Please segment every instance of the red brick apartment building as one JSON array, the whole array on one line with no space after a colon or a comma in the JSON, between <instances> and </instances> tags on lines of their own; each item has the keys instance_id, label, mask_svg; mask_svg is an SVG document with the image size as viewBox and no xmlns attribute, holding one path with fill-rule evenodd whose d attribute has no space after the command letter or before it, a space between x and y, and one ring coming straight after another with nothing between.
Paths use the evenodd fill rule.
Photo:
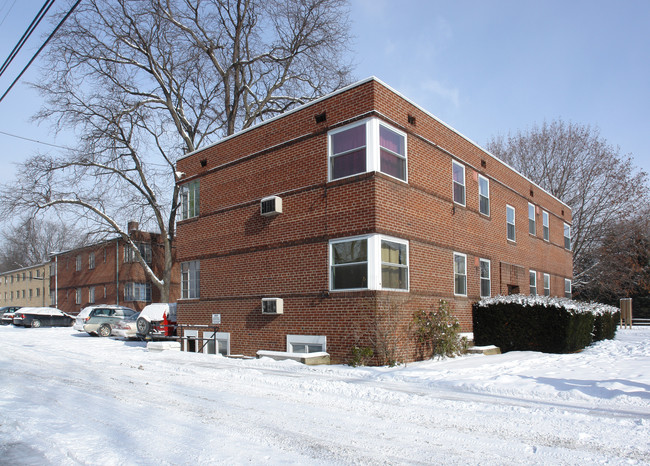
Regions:
<instances>
[{"instance_id":1,"label":"red brick apartment building","mask_svg":"<svg viewBox=\"0 0 650 466\"><path fill-rule=\"evenodd\" d=\"M572 273L570 236L571 214L569 207L376 78L369 78L181 158L176 168L184 174L181 184L183 211L178 224L177 256L181 266L181 296L178 307L179 323L198 326L185 335L204 338L213 334L200 328L211 323L214 313L221 317L217 337L221 353L253 355L259 350L302 352L328 351L334 362L347 362L353 345L390 348L398 361L411 361L420 357L411 326L415 310L437 308L441 299L447 300L467 333L472 330L471 304L484 296L513 293L559 295L570 293Z\"/></svg>"},{"instance_id":2,"label":"red brick apartment building","mask_svg":"<svg viewBox=\"0 0 650 466\"><path fill-rule=\"evenodd\" d=\"M123 239L116 238L81 248L57 253L52 256L50 266L50 305L72 314L76 314L84 307L94 304L117 304L129 307L138 311L151 302L160 302L160 292L148 279L142 266L135 258ZM130 236L138 246L140 252L155 273L159 275L164 262L164 254L159 239L159 234L140 231L138 222L129 222L128 229ZM172 285L171 296L174 303L179 296L179 282ZM172 275L179 278L178 264Z\"/></svg>"}]
</instances>

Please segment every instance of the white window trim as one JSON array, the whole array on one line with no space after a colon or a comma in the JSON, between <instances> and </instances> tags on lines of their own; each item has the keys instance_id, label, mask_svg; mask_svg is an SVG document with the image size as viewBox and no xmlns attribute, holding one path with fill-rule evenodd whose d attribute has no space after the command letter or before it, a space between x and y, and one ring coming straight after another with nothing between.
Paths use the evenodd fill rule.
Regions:
<instances>
[{"instance_id":1,"label":"white window trim","mask_svg":"<svg viewBox=\"0 0 650 466\"><path fill-rule=\"evenodd\" d=\"M535 205L529 202L528 205L528 210L529 230L529 234L535 236L536 236L536 211L535 213L536 208ZM532 220L533 232L530 231L530 224ZM532 209L532 219L531 216L531 207Z\"/></svg>"},{"instance_id":2,"label":"white window trim","mask_svg":"<svg viewBox=\"0 0 650 466\"><path fill-rule=\"evenodd\" d=\"M197 261L189 261L181 263L181 278L180 282L181 286L181 292L179 300L193 300L200 299L200 261L196 260ZM187 284L189 288L187 290L185 289L186 281L184 278L184 274L183 267L186 263L188 266L188 271L187 269L188 277ZM197 296L189 296L191 292L194 288L193 284L196 279L196 288ZM191 269L191 264L197 263L197 268L194 270ZM194 277L192 272L198 272L198 278ZM188 297L183 297L187 291Z\"/></svg>"},{"instance_id":3,"label":"white window trim","mask_svg":"<svg viewBox=\"0 0 650 466\"><path fill-rule=\"evenodd\" d=\"M535 290L535 294L534 295L537 296L538 294L537 288L538 290L537 281L537 273L535 270L529 269L529 294L532 295L533 295L531 288L533 287L530 284L530 277L532 277L534 276L535 285L534 286Z\"/></svg>"},{"instance_id":4,"label":"white window trim","mask_svg":"<svg viewBox=\"0 0 650 466\"><path fill-rule=\"evenodd\" d=\"M466 206L467 197L466 180L466 170L464 165L452 159L452 197L453 203L460 205L464 207ZM464 196L463 194L464 201L463 203L457 202L454 198L454 194L455 190L454 189L456 182L453 178L453 166L457 166L463 169L463 183L462 181L463 190Z\"/></svg>"},{"instance_id":5,"label":"white window trim","mask_svg":"<svg viewBox=\"0 0 650 466\"><path fill-rule=\"evenodd\" d=\"M506 228L506 234L507 240L512 242L516 242L516 209L512 206L506 204L506 222L507 226L510 225L510 224L508 220L508 210L512 208L513 216L513 222L512 222L514 234L514 238L512 239L508 237L508 228Z\"/></svg>"},{"instance_id":6,"label":"white window trim","mask_svg":"<svg viewBox=\"0 0 650 466\"><path fill-rule=\"evenodd\" d=\"M359 175L363 173L378 172L402 182L408 183L408 139L406 133L379 119L374 118L367 118L349 125L334 129L328 132L328 155L327 159L328 173L328 181L340 180ZM336 178L332 178L332 146L331 139L333 135L353 128L361 125L365 125L366 131L366 171L342 177ZM403 157L398 154L393 154L405 160L405 176L404 180L383 172L381 170L379 130L380 125L400 135L404 138L404 155Z\"/></svg>"},{"instance_id":7,"label":"white window trim","mask_svg":"<svg viewBox=\"0 0 650 466\"><path fill-rule=\"evenodd\" d=\"M468 269L467 260L467 256L466 254L454 252L453 255L453 260L452 264L453 270L453 280L454 296L461 296L466 297L468 292L467 269ZM461 256L464 258L465 268L465 274L457 274L460 275L464 275L465 279L465 293L461 294L456 292L456 273L455 268L456 256Z\"/></svg>"},{"instance_id":8,"label":"white window trim","mask_svg":"<svg viewBox=\"0 0 650 466\"><path fill-rule=\"evenodd\" d=\"M489 217L491 213L490 190L490 183L488 178L483 176L479 174L478 177L478 182L479 214ZM487 198L488 204L488 212L486 213L481 212L481 197ZM482 197L481 192L481 180L484 180L487 184L487 195Z\"/></svg>"},{"instance_id":9,"label":"white window trim","mask_svg":"<svg viewBox=\"0 0 650 466\"><path fill-rule=\"evenodd\" d=\"M491 262L490 260L481 258L479 261L479 293L480 297L490 297L491 295ZM482 270L481 263L482 263L485 262L488 264L488 274L487 281L488 281L490 285L489 287L490 291L488 295L483 295L482 292L482 283L484 279L481 275Z\"/></svg>"},{"instance_id":10,"label":"white window trim","mask_svg":"<svg viewBox=\"0 0 650 466\"><path fill-rule=\"evenodd\" d=\"M544 296L550 296L550 274L546 273L544 273L543 276L543 292ZM547 283L548 281L548 288L546 287ZM548 289L548 295L546 292Z\"/></svg>"},{"instance_id":11,"label":"white window trim","mask_svg":"<svg viewBox=\"0 0 650 466\"><path fill-rule=\"evenodd\" d=\"M193 180L181 185L179 191L179 212L180 220L185 220L198 217L200 214L200 180ZM194 210L190 213L190 197L192 190L194 197Z\"/></svg>"},{"instance_id":12,"label":"white window trim","mask_svg":"<svg viewBox=\"0 0 650 466\"><path fill-rule=\"evenodd\" d=\"M188 352L189 352L188 342L188 338L192 338L195 339L195 344L197 345L194 352L198 352L198 351L200 347L200 343L198 339L199 337L199 331L197 330L184 330L183 335L185 337L182 341L183 347L183 351Z\"/></svg>"},{"instance_id":13,"label":"white window trim","mask_svg":"<svg viewBox=\"0 0 650 466\"><path fill-rule=\"evenodd\" d=\"M329 274L329 290L332 292L344 292L370 290L386 290L404 292L410 292L410 250L408 241L398 238L377 234L371 234L330 240L328 245L329 253L328 276ZM333 259L333 252L332 245L339 243L360 240L367 239L367 246L368 282L366 288L357 288L335 289L333 287L332 269ZM381 242L384 240L406 245L407 289L383 288L381 283L382 275L381 268L382 264L381 255Z\"/></svg>"},{"instance_id":14,"label":"white window trim","mask_svg":"<svg viewBox=\"0 0 650 466\"><path fill-rule=\"evenodd\" d=\"M308 345L312 344L321 344L323 353L327 351L327 336L299 335L286 335L286 351L292 353L294 344L304 344Z\"/></svg>"},{"instance_id":15,"label":"white window trim","mask_svg":"<svg viewBox=\"0 0 650 466\"><path fill-rule=\"evenodd\" d=\"M208 347L207 340L212 339L216 336L216 341L222 340L226 340L226 355L231 355L230 346L230 333L224 332L212 332L204 331L202 336L203 340L199 342L201 346L205 345L202 350L204 354L208 354ZM218 342L215 351L215 355L220 355L218 348Z\"/></svg>"},{"instance_id":16,"label":"white window trim","mask_svg":"<svg viewBox=\"0 0 650 466\"><path fill-rule=\"evenodd\" d=\"M572 250L572 246L573 246L572 242L571 233L571 227L568 223L564 223L564 230L563 234L564 238L564 248L570 251ZM569 241L569 246L567 249L566 244L566 243L567 237ZM568 230L568 236L567 235L567 228Z\"/></svg>"},{"instance_id":17,"label":"white window trim","mask_svg":"<svg viewBox=\"0 0 650 466\"><path fill-rule=\"evenodd\" d=\"M564 282L564 291L565 297L571 298L572 294L572 281L569 279L565 279ZM569 296L565 296L567 295L567 283L569 288L568 292Z\"/></svg>"},{"instance_id":18,"label":"white window trim","mask_svg":"<svg viewBox=\"0 0 650 466\"><path fill-rule=\"evenodd\" d=\"M548 242L550 239L550 233L549 216L548 212L544 211L542 211L543 229L543 240Z\"/></svg>"}]
</instances>

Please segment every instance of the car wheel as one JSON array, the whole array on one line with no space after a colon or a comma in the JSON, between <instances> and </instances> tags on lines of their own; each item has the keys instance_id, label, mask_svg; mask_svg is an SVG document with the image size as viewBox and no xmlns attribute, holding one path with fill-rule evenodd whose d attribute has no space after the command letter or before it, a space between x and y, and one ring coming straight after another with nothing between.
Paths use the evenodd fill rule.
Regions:
<instances>
[{"instance_id":1,"label":"car wheel","mask_svg":"<svg viewBox=\"0 0 650 466\"><path fill-rule=\"evenodd\" d=\"M31 327L34 328L40 328L41 326L41 324L40 320L36 319L34 319L31 323Z\"/></svg>"},{"instance_id":2,"label":"car wheel","mask_svg":"<svg viewBox=\"0 0 650 466\"><path fill-rule=\"evenodd\" d=\"M136 325L138 334L145 335L149 334L151 329L151 325L150 322L145 319L141 317L137 319Z\"/></svg>"},{"instance_id":3,"label":"car wheel","mask_svg":"<svg viewBox=\"0 0 650 466\"><path fill-rule=\"evenodd\" d=\"M103 324L98 328L97 333L100 337L106 337L110 336L111 332L111 328L109 324Z\"/></svg>"}]
</instances>

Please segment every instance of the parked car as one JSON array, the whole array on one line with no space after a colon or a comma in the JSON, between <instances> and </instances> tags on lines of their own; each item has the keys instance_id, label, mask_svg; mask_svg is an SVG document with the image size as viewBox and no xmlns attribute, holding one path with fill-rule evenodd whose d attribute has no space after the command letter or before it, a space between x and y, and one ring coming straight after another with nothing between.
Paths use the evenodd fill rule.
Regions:
<instances>
[{"instance_id":1,"label":"parked car","mask_svg":"<svg viewBox=\"0 0 650 466\"><path fill-rule=\"evenodd\" d=\"M68 327L73 325L74 319L75 318L55 308L43 307L23 307L14 314L13 325L27 327L38 328L44 326L53 326Z\"/></svg>"},{"instance_id":2,"label":"parked car","mask_svg":"<svg viewBox=\"0 0 650 466\"><path fill-rule=\"evenodd\" d=\"M84 326L92 316L99 313L106 315L110 314L110 312L105 310L127 309L132 310L132 309L117 305L102 304L104 305L94 305L88 306L84 308L80 311L76 317L75 322L73 326L74 329L81 332L85 331Z\"/></svg>"},{"instance_id":3,"label":"parked car","mask_svg":"<svg viewBox=\"0 0 650 466\"><path fill-rule=\"evenodd\" d=\"M13 323L13 319L15 312L21 308L21 306L9 306L0 308L0 313L1 321L2 325L8 325Z\"/></svg>"},{"instance_id":4,"label":"parked car","mask_svg":"<svg viewBox=\"0 0 650 466\"><path fill-rule=\"evenodd\" d=\"M176 311L177 307L176 303L155 303L146 306L141 312L136 324L137 330L137 336L141 338L166 337L176 336L176 331L177 315Z\"/></svg>"},{"instance_id":5,"label":"parked car","mask_svg":"<svg viewBox=\"0 0 650 466\"><path fill-rule=\"evenodd\" d=\"M113 326L111 335L127 339L137 337L137 320L141 313L136 313L120 321L116 322Z\"/></svg>"},{"instance_id":6,"label":"parked car","mask_svg":"<svg viewBox=\"0 0 650 466\"><path fill-rule=\"evenodd\" d=\"M132 316L137 313L132 309L124 307L114 308L105 307L92 310L90 316L83 327L86 332L92 335L97 335L102 337L106 337L110 336L114 325L128 317Z\"/></svg>"}]
</instances>

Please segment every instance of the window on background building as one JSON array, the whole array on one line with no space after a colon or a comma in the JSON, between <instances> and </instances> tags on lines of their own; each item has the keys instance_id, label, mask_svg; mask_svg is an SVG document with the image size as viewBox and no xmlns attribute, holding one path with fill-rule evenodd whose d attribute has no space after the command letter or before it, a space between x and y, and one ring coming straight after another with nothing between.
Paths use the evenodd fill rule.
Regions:
<instances>
[{"instance_id":1,"label":"window on background building","mask_svg":"<svg viewBox=\"0 0 650 466\"><path fill-rule=\"evenodd\" d=\"M453 190L453 201L461 205L465 206L465 166L455 161L452 161L452 168Z\"/></svg>"},{"instance_id":2,"label":"window on background building","mask_svg":"<svg viewBox=\"0 0 650 466\"><path fill-rule=\"evenodd\" d=\"M29 289L29 295L28 293L29 299L31 299L33 298L33 290L31 289Z\"/></svg>"},{"instance_id":3,"label":"window on background building","mask_svg":"<svg viewBox=\"0 0 650 466\"><path fill-rule=\"evenodd\" d=\"M537 295L537 276L536 271L531 270L529 271L530 283L530 289L529 293L532 295Z\"/></svg>"},{"instance_id":4,"label":"window on background building","mask_svg":"<svg viewBox=\"0 0 650 466\"><path fill-rule=\"evenodd\" d=\"M480 297L491 297L491 264L489 260L485 259L480 259L480 281L481 279L480 288Z\"/></svg>"},{"instance_id":5,"label":"window on background building","mask_svg":"<svg viewBox=\"0 0 650 466\"><path fill-rule=\"evenodd\" d=\"M31 271L29 271L29 280L31 281L33 278L33 272Z\"/></svg>"},{"instance_id":6,"label":"window on background building","mask_svg":"<svg viewBox=\"0 0 650 466\"><path fill-rule=\"evenodd\" d=\"M76 264L75 270L77 271L81 271L82 263L82 259L81 255L77 255L76 257L76 261L75 266Z\"/></svg>"},{"instance_id":7,"label":"window on background building","mask_svg":"<svg viewBox=\"0 0 650 466\"><path fill-rule=\"evenodd\" d=\"M37 288L36 291L36 296L39 297L40 297L40 288Z\"/></svg>"},{"instance_id":8,"label":"window on background building","mask_svg":"<svg viewBox=\"0 0 650 466\"><path fill-rule=\"evenodd\" d=\"M400 239L375 234L366 236L334 240L330 241L330 290L371 289L383 289L408 290L408 242Z\"/></svg>"},{"instance_id":9,"label":"window on background building","mask_svg":"<svg viewBox=\"0 0 650 466\"><path fill-rule=\"evenodd\" d=\"M509 205L506 205L507 215L507 239L511 241L516 241L515 230L515 208Z\"/></svg>"},{"instance_id":10,"label":"window on background building","mask_svg":"<svg viewBox=\"0 0 650 466\"><path fill-rule=\"evenodd\" d=\"M564 245L565 249L571 250L571 226L565 223L564 226Z\"/></svg>"},{"instance_id":11,"label":"window on background building","mask_svg":"<svg viewBox=\"0 0 650 466\"><path fill-rule=\"evenodd\" d=\"M549 231L549 216L548 212L544 211L542 211L543 227L543 238L545 241L549 241L550 236Z\"/></svg>"},{"instance_id":12,"label":"window on background building","mask_svg":"<svg viewBox=\"0 0 650 466\"><path fill-rule=\"evenodd\" d=\"M180 216L181 220L197 217L199 216L200 192L200 182L197 180L183 184L180 188Z\"/></svg>"},{"instance_id":13,"label":"window on background building","mask_svg":"<svg viewBox=\"0 0 650 466\"><path fill-rule=\"evenodd\" d=\"M467 296L467 270L466 255L464 254L454 252L453 256L454 258L454 295Z\"/></svg>"},{"instance_id":14,"label":"window on background building","mask_svg":"<svg viewBox=\"0 0 650 466\"><path fill-rule=\"evenodd\" d=\"M56 267L56 262L54 262L50 264L50 276L55 276L57 272Z\"/></svg>"},{"instance_id":15,"label":"window on background building","mask_svg":"<svg viewBox=\"0 0 650 466\"><path fill-rule=\"evenodd\" d=\"M200 296L200 261L192 261L190 262L185 262L181 264L181 298L186 299L198 299Z\"/></svg>"},{"instance_id":16,"label":"window on background building","mask_svg":"<svg viewBox=\"0 0 650 466\"><path fill-rule=\"evenodd\" d=\"M152 262L152 249L150 243L142 242L136 242L134 243L138 250L141 256L144 258L146 263L149 264ZM125 244L124 249L124 262L136 262L137 260L136 255L132 248L129 245Z\"/></svg>"},{"instance_id":17,"label":"window on background building","mask_svg":"<svg viewBox=\"0 0 650 466\"><path fill-rule=\"evenodd\" d=\"M81 304L82 294L82 289L80 288L76 288L75 293L75 304Z\"/></svg>"},{"instance_id":18,"label":"window on background building","mask_svg":"<svg viewBox=\"0 0 650 466\"><path fill-rule=\"evenodd\" d=\"M489 180L481 175L478 176L479 198L479 212L484 215L489 216L490 214L490 207L489 184Z\"/></svg>"},{"instance_id":19,"label":"window on background building","mask_svg":"<svg viewBox=\"0 0 650 466\"><path fill-rule=\"evenodd\" d=\"M567 279L564 280L565 286L565 297L568 298L572 298L572 284L571 280Z\"/></svg>"},{"instance_id":20,"label":"window on background building","mask_svg":"<svg viewBox=\"0 0 650 466\"><path fill-rule=\"evenodd\" d=\"M89 302L90 304L94 304L95 302L95 287L90 287L89 290Z\"/></svg>"},{"instance_id":21,"label":"window on background building","mask_svg":"<svg viewBox=\"0 0 650 466\"><path fill-rule=\"evenodd\" d=\"M141 283L129 282L125 284L124 291L125 301L138 301L151 302L151 287L150 283Z\"/></svg>"},{"instance_id":22,"label":"window on background building","mask_svg":"<svg viewBox=\"0 0 650 466\"><path fill-rule=\"evenodd\" d=\"M23 299L26 298L26 291L24 290L22 290L22 297Z\"/></svg>"},{"instance_id":23,"label":"window on background building","mask_svg":"<svg viewBox=\"0 0 650 466\"><path fill-rule=\"evenodd\" d=\"M95 252L90 252L89 257L89 269L91 270L95 268Z\"/></svg>"},{"instance_id":24,"label":"window on background building","mask_svg":"<svg viewBox=\"0 0 650 466\"><path fill-rule=\"evenodd\" d=\"M536 235L536 223L535 210L535 206L529 202L528 206L529 228L529 233L532 235Z\"/></svg>"},{"instance_id":25,"label":"window on background building","mask_svg":"<svg viewBox=\"0 0 650 466\"><path fill-rule=\"evenodd\" d=\"M50 291L50 304L51 306L55 306L57 304L56 301L55 291Z\"/></svg>"},{"instance_id":26,"label":"window on background building","mask_svg":"<svg viewBox=\"0 0 650 466\"><path fill-rule=\"evenodd\" d=\"M543 276L543 282L544 292L544 296L550 296L550 274L546 274L546 272Z\"/></svg>"}]
</instances>

